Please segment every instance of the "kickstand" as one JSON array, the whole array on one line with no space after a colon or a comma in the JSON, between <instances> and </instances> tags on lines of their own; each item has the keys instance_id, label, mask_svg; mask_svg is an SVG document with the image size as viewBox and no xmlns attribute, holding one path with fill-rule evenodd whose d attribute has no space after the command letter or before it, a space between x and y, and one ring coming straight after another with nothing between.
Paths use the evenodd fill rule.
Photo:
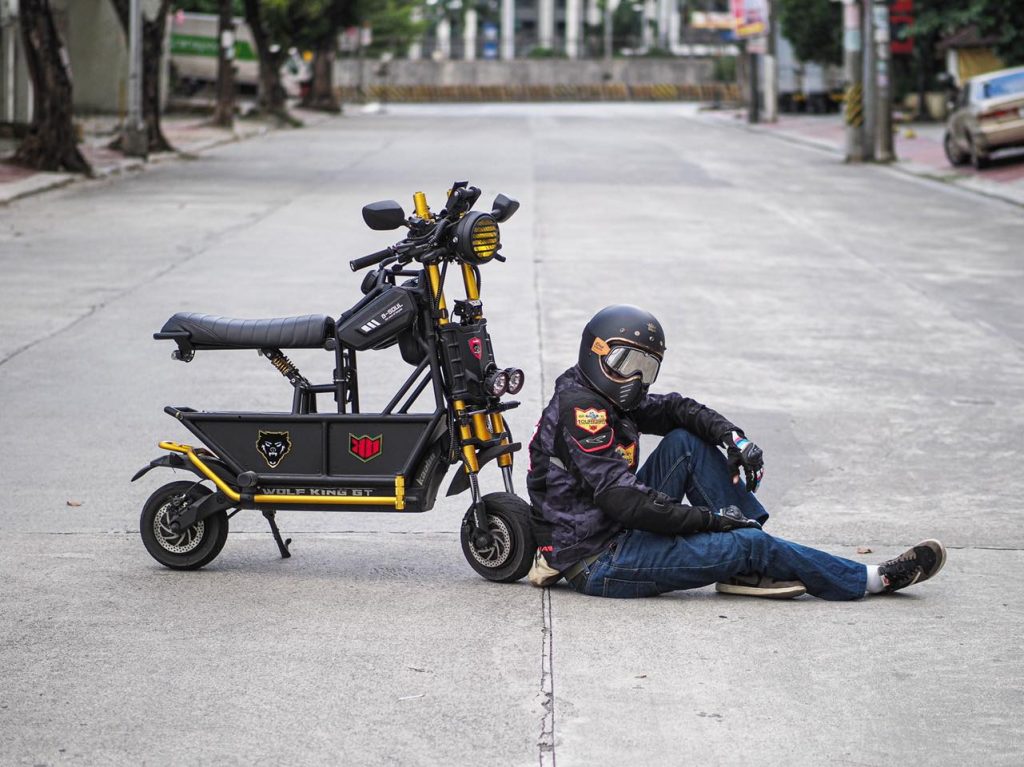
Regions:
<instances>
[{"instance_id":1,"label":"kickstand","mask_svg":"<svg viewBox=\"0 0 1024 767\"><path fill-rule=\"evenodd\" d=\"M292 540L291 538L287 539L282 539L281 533L276 522L276 510L263 510L261 514L268 520L272 534L280 552L281 558L290 558L291 554L288 547Z\"/></svg>"}]
</instances>

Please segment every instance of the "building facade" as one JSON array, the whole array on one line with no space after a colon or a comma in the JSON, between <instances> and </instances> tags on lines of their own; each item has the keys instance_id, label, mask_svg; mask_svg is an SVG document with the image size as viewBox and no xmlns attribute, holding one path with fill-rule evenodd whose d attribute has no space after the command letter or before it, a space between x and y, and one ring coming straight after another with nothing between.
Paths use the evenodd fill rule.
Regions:
<instances>
[{"instance_id":1,"label":"building facade","mask_svg":"<svg viewBox=\"0 0 1024 767\"><path fill-rule=\"evenodd\" d=\"M575 59L601 57L605 51L605 11L600 0L493 0L481 2L470 0L428 0L422 17L430 24L424 38L410 48L409 58L455 59L472 60L481 58L507 60L530 57L539 58L548 56ZM683 13L686 0L610 0L608 12L614 21L613 47L643 53L656 48L668 53L679 53L682 45Z\"/></svg>"}]
</instances>

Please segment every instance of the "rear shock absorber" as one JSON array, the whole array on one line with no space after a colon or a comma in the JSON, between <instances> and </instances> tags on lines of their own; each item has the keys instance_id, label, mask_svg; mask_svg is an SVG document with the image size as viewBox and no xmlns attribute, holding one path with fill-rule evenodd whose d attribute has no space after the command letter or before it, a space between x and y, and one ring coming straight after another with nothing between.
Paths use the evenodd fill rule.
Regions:
<instances>
[{"instance_id":1,"label":"rear shock absorber","mask_svg":"<svg viewBox=\"0 0 1024 767\"><path fill-rule=\"evenodd\" d=\"M278 349L274 348L260 349L260 353L267 358L270 363L295 387L309 387L310 383L299 371L292 361Z\"/></svg>"}]
</instances>

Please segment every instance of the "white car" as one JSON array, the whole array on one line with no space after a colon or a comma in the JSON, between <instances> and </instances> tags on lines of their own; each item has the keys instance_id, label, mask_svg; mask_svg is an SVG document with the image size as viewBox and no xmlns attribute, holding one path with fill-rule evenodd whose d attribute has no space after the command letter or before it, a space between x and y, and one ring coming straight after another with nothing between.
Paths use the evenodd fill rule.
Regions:
<instances>
[{"instance_id":1,"label":"white car","mask_svg":"<svg viewBox=\"0 0 1024 767\"><path fill-rule=\"evenodd\" d=\"M947 121L944 146L948 160L955 166L964 164L969 161L978 169L985 168L995 150L1024 146L1024 66L987 73L967 80L957 94L954 108Z\"/></svg>"}]
</instances>

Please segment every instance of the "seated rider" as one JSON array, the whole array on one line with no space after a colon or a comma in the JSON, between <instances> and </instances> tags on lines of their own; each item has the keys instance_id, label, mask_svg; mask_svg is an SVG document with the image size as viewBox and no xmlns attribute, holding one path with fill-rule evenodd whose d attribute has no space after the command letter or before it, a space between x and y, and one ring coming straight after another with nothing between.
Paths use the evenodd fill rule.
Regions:
<instances>
[{"instance_id":1,"label":"seated rider","mask_svg":"<svg viewBox=\"0 0 1024 767\"><path fill-rule=\"evenodd\" d=\"M666 350L662 325L647 311L620 304L599 311L584 329L577 365L560 375L530 445L529 494L541 518L536 525L540 547L530 579L536 583L547 574L546 584L564 576L574 590L593 596L640 597L716 584L720 592L779 598L796 597L806 592L827 600L853 600L868 594L892 592L933 577L945 563L945 551L938 541L926 540L896 558L873 567L775 537L761 530L769 515L754 495L763 475L762 451L740 429L715 411L678 393L649 394ZM665 437L638 471L640 433L656 434ZM741 466L746 480L739 484Z\"/></svg>"}]
</instances>

